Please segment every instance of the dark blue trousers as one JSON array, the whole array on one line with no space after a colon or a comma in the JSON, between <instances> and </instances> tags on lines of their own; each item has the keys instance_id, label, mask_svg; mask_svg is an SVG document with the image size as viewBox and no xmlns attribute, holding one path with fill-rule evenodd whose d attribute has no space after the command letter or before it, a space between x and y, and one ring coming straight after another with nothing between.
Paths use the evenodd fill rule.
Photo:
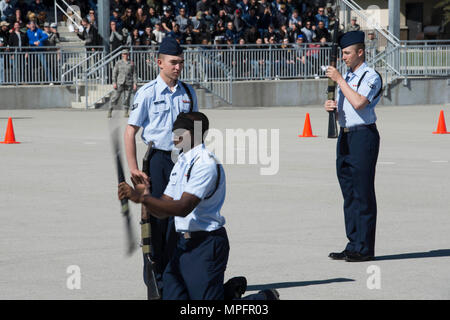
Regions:
<instances>
[{"instance_id":1,"label":"dark blue trousers","mask_svg":"<svg viewBox=\"0 0 450 320\"><path fill-rule=\"evenodd\" d=\"M342 128L338 138L337 147L337 158L336 162L337 174L344 201L344 213L346 233L349 242L344 250L358 252L364 255L374 255L375 249L375 235L377 212L376 198L374 185L376 165L379 151L380 137L377 129L374 125L361 130L344 132Z\"/></svg>"},{"instance_id":2,"label":"dark blue trousers","mask_svg":"<svg viewBox=\"0 0 450 320\"><path fill-rule=\"evenodd\" d=\"M224 276L229 254L229 242L225 228L209 233L203 232L199 235L190 239L186 239L179 233L176 249L164 273L163 280L164 284L163 297L164 300L224 300Z\"/></svg>"},{"instance_id":3,"label":"dark blue trousers","mask_svg":"<svg viewBox=\"0 0 450 320\"><path fill-rule=\"evenodd\" d=\"M156 279L161 290L162 289L163 283L162 278L165 268L171 257L176 246L176 234L174 226L174 221L172 217L167 219L158 219L150 215L151 235L152 248L151 257L154 263L154 270ZM159 150L153 150L150 160L149 168L151 184L152 196L157 198L161 197L169 181L170 174L174 165L170 153ZM144 280L146 283L146 267L148 260L144 258Z\"/></svg>"}]
</instances>

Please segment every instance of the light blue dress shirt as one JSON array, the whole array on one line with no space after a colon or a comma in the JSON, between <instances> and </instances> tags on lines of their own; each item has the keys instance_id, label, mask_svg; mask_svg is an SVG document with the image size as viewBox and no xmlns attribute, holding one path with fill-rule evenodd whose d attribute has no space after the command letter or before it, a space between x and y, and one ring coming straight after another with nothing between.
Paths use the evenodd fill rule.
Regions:
<instances>
[{"instance_id":1,"label":"light blue dress shirt","mask_svg":"<svg viewBox=\"0 0 450 320\"><path fill-rule=\"evenodd\" d=\"M222 165L220 165L220 181L216 190L216 186L218 177L217 162L215 155L207 150L203 143L185 153L181 153L171 173L170 180L164 192L164 194L178 201L184 192L191 194L197 197L201 200L195 209L185 217L176 217L174 218L176 232L214 231L221 228L225 223L225 218L221 216L220 211L224 202L226 191L225 174ZM192 165L189 180L187 174Z\"/></svg>"},{"instance_id":2,"label":"light blue dress shirt","mask_svg":"<svg viewBox=\"0 0 450 320\"><path fill-rule=\"evenodd\" d=\"M366 125L375 123L377 118L374 109L377 103L379 102L381 95L375 98L382 86L382 81L377 73L364 62L354 73L349 68L344 78L351 88L356 91L361 95L367 98L369 104L364 108L360 110L356 110L345 97L340 88L338 86L336 101L338 101L338 119L340 127L348 128L359 125ZM359 80L365 74L359 88L357 88Z\"/></svg>"},{"instance_id":3,"label":"light blue dress shirt","mask_svg":"<svg viewBox=\"0 0 450 320\"><path fill-rule=\"evenodd\" d=\"M173 124L180 112L189 112L190 104L190 99L183 86L179 82L175 87L173 93L159 74L156 79L150 82L139 89L135 96L133 106L129 117L128 124L136 126L143 127L142 134L142 138L147 145L152 140L155 149L169 151L173 150L172 131ZM194 90L190 85L186 84L190 90L193 100L193 111L198 111L197 98Z\"/></svg>"}]
</instances>

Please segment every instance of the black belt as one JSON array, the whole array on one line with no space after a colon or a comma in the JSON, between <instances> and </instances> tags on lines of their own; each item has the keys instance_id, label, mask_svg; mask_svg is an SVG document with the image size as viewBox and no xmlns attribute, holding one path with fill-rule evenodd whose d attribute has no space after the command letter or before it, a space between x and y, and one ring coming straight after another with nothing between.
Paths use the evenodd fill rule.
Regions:
<instances>
[{"instance_id":1,"label":"black belt","mask_svg":"<svg viewBox=\"0 0 450 320\"><path fill-rule=\"evenodd\" d=\"M225 229L222 227L218 229L213 231L204 231L186 232L180 233L181 237L182 237L185 239L192 239L201 238L205 237L209 235L223 234L223 233Z\"/></svg>"},{"instance_id":2,"label":"black belt","mask_svg":"<svg viewBox=\"0 0 450 320\"><path fill-rule=\"evenodd\" d=\"M171 155L172 151L163 150L157 149L152 149L156 152L161 152L168 155Z\"/></svg>"},{"instance_id":3,"label":"black belt","mask_svg":"<svg viewBox=\"0 0 450 320\"><path fill-rule=\"evenodd\" d=\"M374 123L375 124L362 125L358 125L347 128L341 127L341 131L345 133L362 130L369 129L376 129L376 124Z\"/></svg>"}]
</instances>

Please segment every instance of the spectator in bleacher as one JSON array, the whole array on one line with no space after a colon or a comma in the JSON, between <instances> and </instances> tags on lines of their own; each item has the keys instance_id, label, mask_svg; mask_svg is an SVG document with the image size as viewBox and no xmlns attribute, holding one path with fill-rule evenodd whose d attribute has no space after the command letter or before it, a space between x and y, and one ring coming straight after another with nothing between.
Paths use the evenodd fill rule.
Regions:
<instances>
[{"instance_id":1,"label":"spectator in bleacher","mask_svg":"<svg viewBox=\"0 0 450 320\"><path fill-rule=\"evenodd\" d=\"M294 9L291 16L290 16L289 20L289 24L299 24L297 25L301 26L302 22L297 9Z\"/></svg>"},{"instance_id":2,"label":"spectator in bleacher","mask_svg":"<svg viewBox=\"0 0 450 320\"><path fill-rule=\"evenodd\" d=\"M140 9L142 9L144 13L147 13L149 9L149 8L148 4L143 0L135 0L135 7L136 11Z\"/></svg>"},{"instance_id":3,"label":"spectator in bleacher","mask_svg":"<svg viewBox=\"0 0 450 320\"><path fill-rule=\"evenodd\" d=\"M162 23L156 23L154 28L153 33L155 36L156 41L158 44L161 43L166 34L163 30L161 24Z\"/></svg>"},{"instance_id":4,"label":"spectator in bleacher","mask_svg":"<svg viewBox=\"0 0 450 320\"><path fill-rule=\"evenodd\" d=\"M45 44L46 40L48 40L48 35L40 29L39 29L34 21L30 21L28 25L27 35L29 43L31 50L37 52L42 51ZM47 79L40 79L44 82L48 81L52 82L49 70L48 69L46 57L42 53L38 53L33 56L33 65L31 66L35 68L34 72L38 72L39 67L37 61L39 60L46 78Z\"/></svg>"},{"instance_id":5,"label":"spectator in bleacher","mask_svg":"<svg viewBox=\"0 0 450 320\"><path fill-rule=\"evenodd\" d=\"M141 35L144 31L146 27L146 26L150 24L146 13L142 8L137 8L136 13L136 23L135 28L139 30L139 31Z\"/></svg>"},{"instance_id":6,"label":"spectator in bleacher","mask_svg":"<svg viewBox=\"0 0 450 320\"><path fill-rule=\"evenodd\" d=\"M161 10L161 1L159 0L147 0L147 4L149 5L149 11L150 13L150 8L153 8L155 10L155 14L158 15Z\"/></svg>"},{"instance_id":7,"label":"spectator in bleacher","mask_svg":"<svg viewBox=\"0 0 450 320\"><path fill-rule=\"evenodd\" d=\"M299 35L296 40L294 47L296 50L296 68L299 72L299 76L300 75L304 74L307 69L305 48L304 41L304 37L303 35Z\"/></svg>"},{"instance_id":8,"label":"spectator in bleacher","mask_svg":"<svg viewBox=\"0 0 450 320\"><path fill-rule=\"evenodd\" d=\"M96 50L95 46L99 45L99 35L97 29L89 23L89 21L85 18L83 18L82 21L83 31L77 30L74 31L77 32L77 36L81 39L85 41L85 44L86 50L90 51L94 51Z\"/></svg>"},{"instance_id":9,"label":"spectator in bleacher","mask_svg":"<svg viewBox=\"0 0 450 320\"><path fill-rule=\"evenodd\" d=\"M227 23L233 20L226 14L225 10L221 10L220 12L219 10L219 14L216 20L216 25L220 24L219 23L219 22L226 28ZM225 28L223 31L224 34L225 30Z\"/></svg>"},{"instance_id":10,"label":"spectator in bleacher","mask_svg":"<svg viewBox=\"0 0 450 320\"><path fill-rule=\"evenodd\" d=\"M47 21L44 25L44 31L48 36L46 43L45 41L45 46L48 46L47 52L53 52L58 54L47 54L46 56L47 64L49 68L50 80L51 82L57 80L57 78L59 67L60 56L59 49L55 48L60 44L60 36L57 31L57 27L56 23L49 24Z\"/></svg>"},{"instance_id":11,"label":"spectator in bleacher","mask_svg":"<svg viewBox=\"0 0 450 320\"><path fill-rule=\"evenodd\" d=\"M262 16L259 16L258 25L258 30L262 36L267 31L270 25L273 25L273 19L270 7L268 6L267 6L264 8L264 12Z\"/></svg>"},{"instance_id":12,"label":"spectator in bleacher","mask_svg":"<svg viewBox=\"0 0 450 320\"><path fill-rule=\"evenodd\" d=\"M280 7L283 3L284 5L284 0L276 0L274 1L269 1L270 3L271 9L274 14L276 14L280 9Z\"/></svg>"},{"instance_id":13,"label":"spectator in bleacher","mask_svg":"<svg viewBox=\"0 0 450 320\"><path fill-rule=\"evenodd\" d=\"M305 38L306 42L312 42L315 37L316 39L316 35L312 27L312 23L311 21L307 21L306 20L305 25L301 30L301 32L305 35L306 39Z\"/></svg>"},{"instance_id":14,"label":"spectator in bleacher","mask_svg":"<svg viewBox=\"0 0 450 320\"><path fill-rule=\"evenodd\" d=\"M136 20L134 15L132 9L127 7L125 10L125 12L122 16L121 19L123 24L123 28L126 28L129 32L135 28Z\"/></svg>"},{"instance_id":15,"label":"spectator in bleacher","mask_svg":"<svg viewBox=\"0 0 450 320\"><path fill-rule=\"evenodd\" d=\"M188 25L192 23L189 17L186 16L186 10L183 6L182 8L179 8L179 14L176 16L175 21L180 27L181 32L183 32L184 33Z\"/></svg>"},{"instance_id":16,"label":"spectator in bleacher","mask_svg":"<svg viewBox=\"0 0 450 320\"><path fill-rule=\"evenodd\" d=\"M270 75L271 65L270 61L264 59L264 55L262 51L258 51L262 53L260 54L251 56L252 60L250 60L250 64L252 69L252 73L251 77L256 78L264 77L268 79ZM258 45L253 48L259 50L266 49L265 44L264 46L262 38L259 38L254 42Z\"/></svg>"},{"instance_id":17,"label":"spectator in bleacher","mask_svg":"<svg viewBox=\"0 0 450 320\"><path fill-rule=\"evenodd\" d=\"M18 0L15 5L16 10L19 8L22 14L22 19L25 20L26 14L29 10L28 4L27 4L25 0Z\"/></svg>"},{"instance_id":18,"label":"spectator in bleacher","mask_svg":"<svg viewBox=\"0 0 450 320\"><path fill-rule=\"evenodd\" d=\"M323 21L319 21L318 25L315 31L316 35L316 41L320 41L321 38L325 38L327 40L325 41L330 41L330 34L328 30L325 26Z\"/></svg>"},{"instance_id":19,"label":"spectator in bleacher","mask_svg":"<svg viewBox=\"0 0 450 320\"><path fill-rule=\"evenodd\" d=\"M239 38L243 35L246 24L242 18L242 13L240 9L236 9L234 17L233 22L234 29L236 33L236 43L238 42Z\"/></svg>"},{"instance_id":20,"label":"spectator in bleacher","mask_svg":"<svg viewBox=\"0 0 450 320\"><path fill-rule=\"evenodd\" d=\"M258 16L256 16L256 8L254 7L250 7L248 11L248 13L243 16L243 19L246 25L246 28L250 28L253 27L257 28L259 20Z\"/></svg>"},{"instance_id":21,"label":"spectator in bleacher","mask_svg":"<svg viewBox=\"0 0 450 320\"><path fill-rule=\"evenodd\" d=\"M244 15L248 14L250 7L249 0L241 0L240 2L236 1L237 3L237 9L240 9L243 16L246 16Z\"/></svg>"},{"instance_id":22,"label":"spectator in bleacher","mask_svg":"<svg viewBox=\"0 0 450 320\"><path fill-rule=\"evenodd\" d=\"M174 18L172 14L172 8L168 6L164 11L164 13L162 17L161 18L161 25L164 31L167 33L171 31L172 31L172 23L174 20Z\"/></svg>"},{"instance_id":23,"label":"spectator in bleacher","mask_svg":"<svg viewBox=\"0 0 450 320\"><path fill-rule=\"evenodd\" d=\"M37 15L36 19L36 23L42 28L45 22L47 22L47 13L43 11L38 14Z\"/></svg>"},{"instance_id":24,"label":"spectator in bleacher","mask_svg":"<svg viewBox=\"0 0 450 320\"><path fill-rule=\"evenodd\" d=\"M175 38L180 44L184 44L184 40L182 32L181 33L179 25L174 22L173 21L173 26L171 32L170 32L166 35Z\"/></svg>"},{"instance_id":25,"label":"spectator in bleacher","mask_svg":"<svg viewBox=\"0 0 450 320\"><path fill-rule=\"evenodd\" d=\"M211 8L213 9L213 13L215 16L219 16L220 11L222 11L224 7L224 5L223 0L213 0L211 4Z\"/></svg>"},{"instance_id":26,"label":"spectator in bleacher","mask_svg":"<svg viewBox=\"0 0 450 320\"><path fill-rule=\"evenodd\" d=\"M37 21L36 14L30 11L29 11L27 15L27 28L29 23L29 22L33 21L35 22Z\"/></svg>"},{"instance_id":27,"label":"spectator in bleacher","mask_svg":"<svg viewBox=\"0 0 450 320\"><path fill-rule=\"evenodd\" d=\"M123 45L127 47L131 47L132 45L132 38L131 34L128 30L127 28L122 28L123 41Z\"/></svg>"},{"instance_id":28,"label":"spectator in bleacher","mask_svg":"<svg viewBox=\"0 0 450 320\"><path fill-rule=\"evenodd\" d=\"M199 11L191 20L194 32L198 32L202 29L204 28L204 23L205 25L203 18L203 12Z\"/></svg>"},{"instance_id":29,"label":"spectator in bleacher","mask_svg":"<svg viewBox=\"0 0 450 320\"><path fill-rule=\"evenodd\" d=\"M148 11L148 18L152 26L156 26L157 23L160 23L161 20L160 19L155 8L156 7L150 7Z\"/></svg>"},{"instance_id":30,"label":"spectator in bleacher","mask_svg":"<svg viewBox=\"0 0 450 320\"><path fill-rule=\"evenodd\" d=\"M357 19L356 17L352 17L351 20L350 24L347 25L346 32L353 31L358 31L360 30L360 26L361 25L357 24Z\"/></svg>"},{"instance_id":31,"label":"spectator in bleacher","mask_svg":"<svg viewBox=\"0 0 450 320\"><path fill-rule=\"evenodd\" d=\"M288 15L286 10L286 6L285 4L281 4L279 7L279 11L274 15L275 23L274 23L276 28L279 29L284 25L287 25L289 20Z\"/></svg>"},{"instance_id":32,"label":"spectator in bleacher","mask_svg":"<svg viewBox=\"0 0 450 320\"><path fill-rule=\"evenodd\" d=\"M153 35L153 30L151 26L149 24L145 29L143 36L142 34L143 43L146 45L153 45L157 44L156 38L154 34Z\"/></svg>"},{"instance_id":33,"label":"spectator in bleacher","mask_svg":"<svg viewBox=\"0 0 450 320\"><path fill-rule=\"evenodd\" d=\"M190 42L190 44L196 44L200 43L197 41L196 35L193 31L193 27L192 24L191 24L187 26L185 31L183 35L185 44L186 43L187 45L189 40ZM190 38L190 40L187 39Z\"/></svg>"},{"instance_id":34,"label":"spectator in bleacher","mask_svg":"<svg viewBox=\"0 0 450 320\"><path fill-rule=\"evenodd\" d=\"M135 10L136 12L135 6L135 2L130 0L122 0L123 6L126 8L130 8L134 14Z\"/></svg>"},{"instance_id":35,"label":"spectator in bleacher","mask_svg":"<svg viewBox=\"0 0 450 320\"><path fill-rule=\"evenodd\" d=\"M111 52L116 50L118 48L123 44L123 39L124 39L122 34L117 28L117 24L115 21L111 21L110 24L111 33L109 38L110 48Z\"/></svg>"},{"instance_id":36,"label":"spectator in bleacher","mask_svg":"<svg viewBox=\"0 0 450 320\"><path fill-rule=\"evenodd\" d=\"M233 18L236 8L236 7L232 1L230 0L224 0L223 9L226 13L231 19Z\"/></svg>"},{"instance_id":37,"label":"spectator in bleacher","mask_svg":"<svg viewBox=\"0 0 450 320\"><path fill-rule=\"evenodd\" d=\"M293 14L294 10L297 10L298 5L298 1L296 0L287 0L285 4L286 4L286 9L289 16L290 18Z\"/></svg>"},{"instance_id":38,"label":"spectator in bleacher","mask_svg":"<svg viewBox=\"0 0 450 320\"><path fill-rule=\"evenodd\" d=\"M252 44L256 43L256 41L259 37L260 39L260 34L257 29L256 26L253 26L246 30L246 31L244 34L244 38L246 41L246 43Z\"/></svg>"},{"instance_id":39,"label":"spectator in bleacher","mask_svg":"<svg viewBox=\"0 0 450 320\"><path fill-rule=\"evenodd\" d=\"M302 24L305 25L306 25L306 22L309 21L311 22L311 26L313 29L314 31L316 24L314 14L312 9L307 9L302 16Z\"/></svg>"},{"instance_id":40,"label":"spectator in bleacher","mask_svg":"<svg viewBox=\"0 0 450 320\"><path fill-rule=\"evenodd\" d=\"M0 20L4 21L9 19L9 17L13 16L14 12L14 8L11 3L11 0L2 0L0 3Z\"/></svg>"},{"instance_id":41,"label":"spectator in bleacher","mask_svg":"<svg viewBox=\"0 0 450 320\"><path fill-rule=\"evenodd\" d=\"M202 11L200 12L206 13L207 10L208 12L209 6L209 1L207 0L199 0L196 5L196 12Z\"/></svg>"},{"instance_id":42,"label":"spectator in bleacher","mask_svg":"<svg viewBox=\"0 0 450 320\"><path fill-rule=\"evenodd\" d=\"M259 0L257 7L256 14L260 19L266 14L266 10L268 7L270 14L271 12L271 8L270 3L266 0Z\"/></svg>"},{"instance_id":43,"label":"spectator in bleacher","mask_svg":"<svg viewBox=\"0 0 450 320\"><path fill-rule=\"evenodd\" d=\"M227 25L226 32L225 30L225 35L227 39L231 39L233 44L236 44L238 40L238 38L236 30L235 30L233 22L228 22Z\"/></svg>"},{"instance_id":44,"label":"spectator in bleacher","mask_svg":"<svg viewBox=\"0 0 450 320\"><path fill-rule=\"evenodd\" d=\"M48 10L48 9L45 5L41 0L36 0L29 5L29 10L34 13L37 14L41 13L42 12L47 12Z\"/></svg>"},{"instance_id":45,"label":"spectator in bleacher","mask_svg":"<svg viewBox=\"0 0 450 320\"><path fill-rule=\"evenodd\" d=\"M6 47L8 45L9 41L9 34L10 36L9 27L9 23L5 21L1 21L0 24L0 38L1 36Z\"/></svg>"},{"instance_id":46,"label":"spectator in bleacher","mask_svg":"<svg viewBox=\"0 0 450 320\"><path fill-rule=\"evenodd\" d=\"M299 35L303 35L298 24L290 24L289 29L289 37L290 43L295 43Z\"/></svg>"},{"instance_id":47,"label":"spectator in bleacher","mask_svg":"<svg viewBox=\"0 0 450 320\"><path fill-rule=\"evenodd\" d=\"M14 15L10 16L8 20L8 21L12 26L17 22L20 24L20 28L24 28L26 24L24 20L24 18L20 9L16 9Z\"/></svg>"},{"instance_id":48,"label":"spectator in bleacher","mask_svg":"<svg viewBox=\"0 0 450 320\"><path fill-rule=\"evenodd\" d=\"M18 54L11 55L12 73L12 82L23 82L25 78L25 69L26 65L25 63L28 56L27 52L24 54L22 53L28 45L28 39L26 34L20 30L21 26L19 22L15 22L13 29L9 36L9 45L12 49L10 47L10 52Z\"/></svg>"},{"instance_id":49,"label":"spectator in bleacher","mask_svg":"<svg viewBox=\"0 0 450 320\"><path fill-rule=\"evenodd\" d=\"M120 16L120 12L118 8L115 8L112 13L112 15L110 19L110 22L114 22L117 31L121 31L123 26L122 20L121 20Z\"/></svg>"},{"instance_id":50,"label":"spectator in bleacher","mask_svg":"<svg viewBox=\"0 0 450 320\"><path fill-rule=\"evenodd\" d=\"M97 21L95 14L95 11L92 9L90 9L88 15L86 17L90 24L96 28L98 28Z\"/></svg>"},{"instance_id":51,"label":"spectator in bleacher","mask_svg":"<svg viewBox=\"0 0 450 320\"><path fill-rule=\"evenodd\" d=\"M328 30L329 21L328 16L326 16L325 12L324 7L319 7L318 10L318 12L315 17L315 23L317 27L319 23L319 22L323 22L326 29L327 28Z\"/></svg>"},{"instance_id":52,"label":"spectator in bleacher","mask_svg":"<svg viewBox=\"0 0 450 320\"><path fill-rule=\"evenodd\" d=\"M22 50L21 48L27 47L28 45L28 40L27 35L23 32L21 32L21 26L20 22L15 22L13 28L10 32L9 37L9 46L12 47L17 47L17 49L14 49L13 52L21 52Z\"/></svg>"},{"instance_id":53,"label":"spectator in bleacher","mask_svg":"<svg viewBox=\"0 0 450 320\"><path fill-rule=\"evenodd\" d=\"M268 44L270 43L270 39L272 36L275 40L275 42L278 42L279 38L279 36L275 29L273 25L269 25L268 29L267 30L264 35L264 41L267 45Z\"/></svg>"},{"instance_id":54,"label":"spectator in bleacher","mask_svg":"<svg viewBox=\"0 0 450 320\"><path fill-rule=\"evenodd\" d=\"M288 39L289 37L289 31L287 25L282 25L279 29L278 31L280 39L283 41L285 40L283 39Z\"/></svg>"},{"instance_id":55,"label":"spectator in bleacher","mask_svg":"<svg viewBox=\"0 0 450 320\"><path fill-rule=\"evenodd\" d=\"M48 38L45 44L46 46L55 47L61 42L59 33L57 31L57 27L56 23L49 24L47 21L45 24L44 22L44 31L48 36Z\"/></svg>"},{"instance_id":56,"label":"spectator in bleacher","mask_svg":"<svg viewBox=\"0 0 450 320\"><path fill-rule=\"evenodd\" d=\"M115 12L121 13L123 12L125 8L123 6L121 0L112 0L110 3L110 9L112 12L117 11Z\"/></svg>"},{"instance_id":57,"label":"spectator in bleacher","mask_svg":"<svg viewBox=\"0 0 450 320\"><path fill-rule=\"evenodd\" d=\"M160 7L159 11L157 11L160 16L164 15L164 12L168 10L172 11L172 6L170 2L170 0L162 0L162 3Z\"/></svg>"},{"instance_id":58,"label":"spectator in bleacher","mask_svg":"<svg viewBox=\"0 0 450 320\"><path fill-rule=\"evenodd\" d=\"M139 30L135 28L135 29L132 30L131 37L131 41L133 46L140 45L141 39L139 32ZM137 44L138 43L140 44Z\"/></svg>"}]
</instances>

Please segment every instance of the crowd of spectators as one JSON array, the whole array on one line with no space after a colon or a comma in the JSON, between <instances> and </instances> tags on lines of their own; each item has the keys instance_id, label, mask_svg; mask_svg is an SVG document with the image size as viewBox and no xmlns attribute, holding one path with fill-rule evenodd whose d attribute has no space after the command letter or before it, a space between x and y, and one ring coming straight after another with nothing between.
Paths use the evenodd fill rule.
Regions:
<instances>
[{"instance_id":1,"label":"crowd of spectators","mask_svg":"<svg viewBox=\"0 0 450 320\"><path fill-rule=\"evenodd\" d=\"M113 49L123 44L128 45L152 45L160 43L164 37L169 36L176 38L182 44L256 44L260 42L268 44L296 43L298 38L302 38L305 43L317 43L330 42L335 18L331 4L325 1L305 0L157 0L112 0L110 5L111 11L111 35L110 42Z\"/></svg>"}]
</instances>

